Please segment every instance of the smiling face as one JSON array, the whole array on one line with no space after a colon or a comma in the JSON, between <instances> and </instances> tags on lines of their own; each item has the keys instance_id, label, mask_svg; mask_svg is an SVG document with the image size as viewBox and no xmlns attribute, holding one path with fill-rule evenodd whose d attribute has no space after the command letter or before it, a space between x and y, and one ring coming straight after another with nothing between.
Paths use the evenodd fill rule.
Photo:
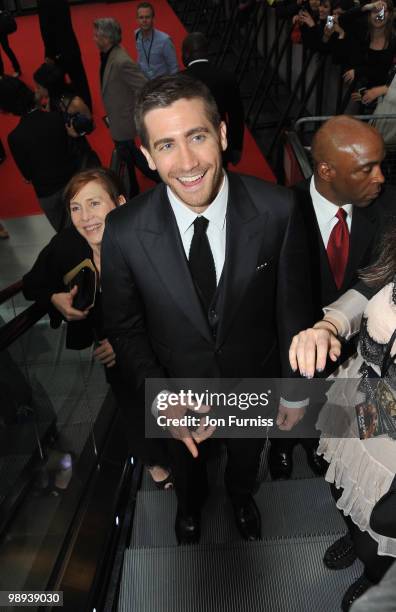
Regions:
<instances>
[{"instance_id":1,"label":"smiling face","mask_svg":"<svg viewBox=\"0 0 396 612\"><path fill-rule=\"evenodd\" d=\"M217 129L209 120L202 98L187 99L182 98L165 108L155 108L145 114L144 121L148 137L148 148L141 147L151 169L157 169L162 179L186 206L198 213L202 212L215 198L220 188L223 176L222 161L222 153L227 147L226 127L223 121Z\"/></svg>"},{"instance_id":2,"label":"smiling face","mask_svg":"<svg viewBox=\"0 0 396 612\"><path fill-rule=\"evenodd\" d=\"M72 222L77 230L87 241L92 248L101 244L105 226L105 220L108 213L116 207L116 203L112 199L99 180L92 180L86 184L74 195L70 202L70 213ZM125 202L125 198L120 196L118 204Z\"/></svg>"}]
</instances>

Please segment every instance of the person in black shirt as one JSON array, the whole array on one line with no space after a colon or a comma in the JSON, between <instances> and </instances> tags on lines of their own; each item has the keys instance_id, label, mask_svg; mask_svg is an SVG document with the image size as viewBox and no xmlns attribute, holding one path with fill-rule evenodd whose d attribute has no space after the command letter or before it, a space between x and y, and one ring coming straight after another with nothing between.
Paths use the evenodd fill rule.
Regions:
<instances>
[{"instance_id":1,"label":"person in black shirt","mask_svg":"<svg viewBox=\"0 0 396 612\"><path fill-rule=\"evenodd\" d=\"M45 110L59 112L63 118L69 138L69 144L79 170L102 166L99 157L91 147L86 137L95 127L90 110L84 100L76 94L71 85L66 83L64 73L60 66L53 64L43 63L35 72L33 76L35 84L36 96L39 103L46 99Z\"/></svg>"},{"instance_id":2,"label":"person in black shirt","mask_svg":"<svg viewBox=\"0 0 396 612\"><path fill-rule=\"evenodd\" d=\"M63 188L76 170L74 159L68 147L68 139L63 120L59 113L45 112L37 107L33 91L19 79L5 76L0 81L0 109L20 117L19 125L8 135L8 143L13 157L23 177L32 184L44 213L55 230L59 231L65 223L65 216L62 195Z\"/></svg>"},{"instance_id":3,"label":"person in black shirt","mask_svg":"<svg viewBox=\"0 0 396 612\"><path fill-rule=\"evenodd\" d=\"M393 5L391 0L368 3L361 7L354 8L340 16L339 23L346 33L353 41L354 52L351 53L344 78L345 82L353 83L352 101L363 103L362 112L370 114L374 111L378 98L384 94L384 87L388 82L388 77L396 52L396 39L393 32Z\"/></svg>"},{"instance_id":4,"label":"person in black shirt","mask_svg":"<svg viewBox=\"0 0 396 612\"><path fill-rule=\"evenodd\" d=\"M41 34L45 49L45 62L57 62L69 76L75 90L92 110L92 101L88 82L81 56L79 44L73 28L69 4L67 0L37 0L37 7Z\"/></svg>"}]
</instances>

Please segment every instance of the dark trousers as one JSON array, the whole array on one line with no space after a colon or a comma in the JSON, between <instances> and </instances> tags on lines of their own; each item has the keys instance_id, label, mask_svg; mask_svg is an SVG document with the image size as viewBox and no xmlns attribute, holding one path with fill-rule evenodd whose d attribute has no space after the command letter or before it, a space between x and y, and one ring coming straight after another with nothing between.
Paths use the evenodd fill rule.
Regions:
<instances>
[{"instance_id":1,"label":"dark trousers","mask_svg":"<svg viewBox=\"0 0 396 612\"><path fill-rule=\"evenodd\" d=\"M56 232L60 232L65 226L67 218L66 210L63 199L63 187L62 189L46 197L39 197L39 204L50 223Z\"/></svg>"},{"instance_id":2,"label":"dark trousers","mask_svg":"<svg viewBox=\"0 0 396 612\"><path fill-rule=\"evenodd\" d=\"M0 35L0 44L4 52L8 57L12 65L15 72L20 72L20 66L18 61L14 53L9 45L8 39L8 35ZM4 66L2 58L0 52L0 76L4 75Z\"/></svg>"},{"instance_id":3,"label":"dark trousers","mask_svg":"<svg viewBox=\"0 0 396 612\"><path fill-rule=\"evenodd\" d=\"M155 182L160 182L160 178L157 172L150 169L146 159L140 149L136 145L133 139L114 142L120 157L125 164L128 171L130 186L128 196L129 198L136 196L139 192L139 187L136 176L135 167L137 167L147 177Z\"/></svg>"},{"instance_id":4,"label":"dark trousers","mask_svg":"<svg viewBox=\"0 0 396 612\"><path fill-rule=\"evenodd\" d=\"M201 443L198 447L199 457L194 459L182 441L175 440L168 440L168 454L170 460L179 507L183 513L188 514L200 511L206 499L208 492L208 483L206 467L206 461L211 440ZM249 495L254 494L257 489L257 477L261 454L264 444L264 439L224 439L226 445L228 458L225 473L225 485L230 496L235 502L240 503Z\"/></svg>"},{"instance_id":5,"label":"dark trousers","mask_svg":"<svg viewBox=\"0 0 396 612\"><path fill-rule=\"evenodd\" d=\"M394 557L384 556L377 555L378 546L377 542L366 532L359 529L353 522L349 516L345 516L341 511L341 514L346 524L354 545L357 556L364 565L364 573L367 578L375 584L379 583L394 561ZM335 485L331 483L331 492L336 502L342 494L342 489L337 489Z\"/></svg>"},{"instance_id":6,"label":"dark trousers","mask_svg":"<svg viewBox=\"0 0 396 612\"><path fill-rule=\"evenodd\" d=\"M75 56L66 58L61 57L59 60L59 64L68 75L76 92L83 100L92 112L92 100L88 82L84 66L80 54Z\"/></svg>"}]
</instances>

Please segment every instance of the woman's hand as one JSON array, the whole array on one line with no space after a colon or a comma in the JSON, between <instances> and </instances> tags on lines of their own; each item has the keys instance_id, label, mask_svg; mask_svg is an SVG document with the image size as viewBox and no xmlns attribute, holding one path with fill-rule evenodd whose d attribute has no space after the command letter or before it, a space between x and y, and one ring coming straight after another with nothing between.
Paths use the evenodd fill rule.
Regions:
<instances>
[{"instance_id":1,"label":"woman's hand","mask_svg":"<svg viewBox=\"0 0 396 612\"><path fill-rule=\"evenodd\" d=\"M107 339L99 340L99 347L96 348L94 352L94 356L98 361L100 363L105 366L109 368L114 366L116 362L116 357L113 349L111 345Z\"/></svg>"},{"instance_id":2,"label":"woman's hand","mask_svg":"<svg viewBox=\"0 0 396 612\"><path fill-rule=\"evenodd\" d=\"M344 82L347 83L354 81L355 77L355 70L353 69L349 69L344 73L343 78Z\"/></svg>"},{"instance_id":3,"label":"woman's hand","mask_svg":"<svg viewBox=\"0 0 396 612\"><path fill-rule=\"evenodd\" d=\"M75 321L82 320L86 318L90 310L81 311L73 308L73 300L79 288L75 285L70 292L54 293L51 297L51 302L53 305L62 315L67 321Z\"/></svg>"},{"instance_id":4,"label":"woman's hand","mask_svg":"<svg viewBox=\"0 0 396 612\"><path fill-rule=\"evenodd\" d=\"M366 90L361 99L362 99L363 104L369 104L374 101L381 96L386 94L388 89L386 86L377 86L379 87L374 87L367 90Z\"/></svg>"},{"instance_id":5,"label":"woman's hand","mask_svg":"<svg viewBox=\"0 0 396 612\"><path fill-rule=\"evenodd\" d=\"M323 31L323 42L328 42L332 35L335 31L335 23L333 20L333 23L329 26L326 24Z\"/></svg>"},{"instance_id":6,"label":"woman's hand","mask_svg":"<svg viewBox=\"0 0 396 612\"><path fill-rule=\"evenodd\" d=\"M378 1L370 3L364 5L361 9L364 12L370 11L380 12L382 8L386 8L384 3L382 0L378 0Z\"/></svg>"},{"instance_id":7,"label":"woman's hand","mask_svg":"<svg viewBox=\"0 0 396 612\"><path fill-rule=\"evenodd\" d=\"M315 22L311 15L306 11L304 10L299 12L300 21L299 19L300 23L305 25L310 28L315 26Z\"/></svg>"},{"instance_id":8,"label":"woman's hand","mask_svg":"<svg viewBox=\"0 0 396 612\"><path fill-rule=\"evenodd\" d=\"M313 328L305 330L294 336L289 351L289 359L291 367L294 371L299 370L300 374L308 378L312 378L316 372L322 372L326 365L327 355L334 363L341 354L341 344L330 327L326 327L327 321L321 321Z\"/></svg>"},{"instance_id":9,"label":"woman's hand","mask_svg":"<svg viewBox=\"0 0 396 612\"><path fill-rule=\"evenodd\" d=\"M338 33L339 37L338 36L339 40L343 40L341 39L345 38L345 32L341 26L339 24L338 15L334 16L334 23L333 21L334 27L334 32Z\"/></svg>"}]
</instances>

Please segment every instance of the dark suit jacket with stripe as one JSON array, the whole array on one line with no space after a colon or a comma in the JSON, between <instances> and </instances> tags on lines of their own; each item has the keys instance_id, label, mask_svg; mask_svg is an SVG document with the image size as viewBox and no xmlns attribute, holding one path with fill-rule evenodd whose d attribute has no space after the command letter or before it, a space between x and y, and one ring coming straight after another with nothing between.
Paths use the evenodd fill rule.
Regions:
<instances>
[{"instance_id":1,"label":"dark suit jacket with stripe","mask_svg":"<svg viewBox=\"0 0 396 612\"><path fill-rule=\"evenodd\" d=\"M244 177L231 173L226 223L226 248L224 268L209 317L203 312L192 281L176 221L167 196L165 184L160 185L109 214L102 246L102 280L105 329L126 377L142 388L145 378L158 377L260 377L292 374L288 362L288 350L292 336L311 322L309 280L306 271L308 265L303 224L291 191L252 177Z\"/></svg>"}]
</instances>

